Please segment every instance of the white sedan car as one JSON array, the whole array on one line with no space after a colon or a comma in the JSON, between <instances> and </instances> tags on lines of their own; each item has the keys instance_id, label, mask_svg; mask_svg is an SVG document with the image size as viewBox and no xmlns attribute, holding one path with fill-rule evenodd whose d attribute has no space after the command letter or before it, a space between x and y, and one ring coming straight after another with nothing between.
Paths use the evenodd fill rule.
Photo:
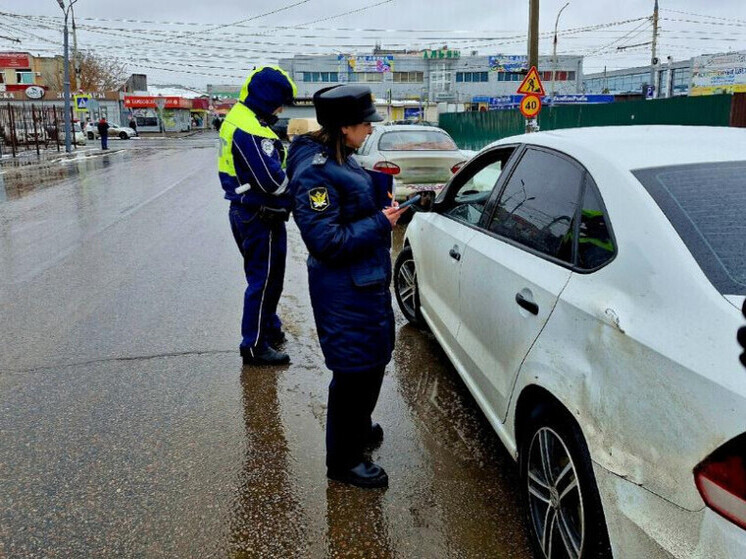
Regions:
<instances>
[{"instance_id":1,"label":"white sedan car","mask_svg":"<svg viewBox=\"0 0 746 559\"><path fill-rule=\"evenodd\" d=\"M518 462L537 555L542 557L717 558L746 557L746 370L740 365L736 333L743 320L740 309L746 295L746 130L733 128L632 126L553 131L506 138L484 149L455 175L428 211L415 214L393 272L396 298L409 321L428 325L506 447Z\"/></svg>"},{"instance_id":2,"label":"white sedan car","mask_svg":"<svg viewBox=\"0 0 746 559\"><path fill-rule=\"evenodd\" d=\"M129 139L135 136L136 134L135 130L129 127L121 126L109 122L108 138L112 138ZM96 122L87 124L86 130L87 136L89 140L92 140L100 138Z\"/></svg>"}]
</instances>

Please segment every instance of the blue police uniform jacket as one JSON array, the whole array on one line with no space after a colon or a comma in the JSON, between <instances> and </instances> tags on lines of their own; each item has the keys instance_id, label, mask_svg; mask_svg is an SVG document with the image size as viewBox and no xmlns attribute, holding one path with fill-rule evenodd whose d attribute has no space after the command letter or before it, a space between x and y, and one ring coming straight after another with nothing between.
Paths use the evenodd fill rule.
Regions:
<instances>
[{"instance_id":1,"label":"blue police uniform jacket","mask_svg":"<svg viewBox=\"0 0 746 559\"><path fill-rule=\"evenodd\" d=\"M328 153L325 147L308 136L301 136L291 144L287 165L291 191L295 197L294 217L308 250L309 287L316 325L327 367L335 372L358 372L382 366L390 361L394 343L394 318L389 287L391 279L391 225L381 210L391 203L387 196L392 178L376 172L377 181L350 156L341 166Z\"/></svg>"},{"instance_id":2,"label":"blue police uniform jacket","mask_svg":"<svg viewBox=\"0 0 746 559\"><path fill-rule=\"evenodd\" d=\"M221 150L219 160L219 178L227 200L253 208L264 206L275 208L292 208L292 198L287 190L288 182L283 166L285 154L284 147L272 129L261 121L245 103L239 101L228 113L220 129Z\"/></svg>"}]
</instances>

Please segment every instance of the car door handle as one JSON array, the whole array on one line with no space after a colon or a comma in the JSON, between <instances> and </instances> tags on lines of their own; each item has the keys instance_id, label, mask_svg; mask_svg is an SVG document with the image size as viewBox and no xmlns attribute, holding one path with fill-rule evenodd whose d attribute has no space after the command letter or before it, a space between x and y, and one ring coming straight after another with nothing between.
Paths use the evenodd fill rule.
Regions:
<instances>
[{"instance_id":1,"label":"car door handle","mask_svg":"<svg viewBox=\"0 0 746 559\"><path fill-rule=\"evenodd\" d=\"M515 299L517 304L529 312L534 315L538 315L539 309L538 305L534 302L528 300L520 292L516 294Z\"/></svg>"},{"instance_id":2,"label":"car door handle","mask_svg":"<svg viewBox=\"0 0 746 559\"><path fill-rule=\"evenodd\" d=\"M450 249L449 254L454 260L459 261L460 261L461 255L460 253L457 245L455 245Z\"/></svg>"}]
</instances>

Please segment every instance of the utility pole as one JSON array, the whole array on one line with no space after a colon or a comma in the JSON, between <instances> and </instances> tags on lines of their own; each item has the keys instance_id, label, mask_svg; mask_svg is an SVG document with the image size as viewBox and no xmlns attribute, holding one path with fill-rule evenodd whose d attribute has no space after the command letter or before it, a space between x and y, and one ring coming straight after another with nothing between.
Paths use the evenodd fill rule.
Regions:
<instances>
[{"instance_id":1,"label":"utility pole","mask_svg":"<svg viewBox=\"0 0 746 559\"><path fill-rule=\"evenodd\" d=\"M658 90L657 83L658 71L657 73L658 60L656 53L658 30L658 25L659 11L658 0L655 0L653 18L653 35L652 42L651 65L650 83L653 87L653 98L658 97Z\"/></svg>"},{"instance_id":2,"label":"utility pole","mask_svg":"<svg viewBox=\"0 0 746 559\"><path fill-rule=\"evenodd\" d=\"M78 0L70 0L70 3L66 8L64 0L56 0L63 11L64 15L64 97L65 137L65 147L66 153L71 153L72 149L71 137L72 133L71 128L71 110L70 87L69 59L68 46L69 42L68 35L68 16L72 5Z\"/></svg>"},{"instance_id":3,"label":"utility pole","mask_svg":"<svg viewBox=\"0 0 746 559\"><path fill-rule=\"evenodd\" d=\"M529 69L535 66L538 70L538 53L539 31L539 0L529 0L529 10L530 8L529 19L528 48L528 63ZM525 126L525 130L527 133L539 131L537 118L526 119Z\"/></svg>"},{"instance_id":4,"label":"utility pole","mask_svg":"<svg viewBox=\"0 0 746 559\"><path fill-rule=\"evenodd\" d=\"M555 89L556 70L557 64L557 48L558 36L557 32L558 28L558 22L562 11L569 5L568 1L559 11L556 18L554 30L553 47L553 60L552 83L551 96L552 102L552 106L554 105Z\"/></svg>"},{"instance_id":5,"label":"utility pole","mask_svg":"<svg viewBox=\"0 0 746 559\"><path fill-rule=\"evenodd\" d=\"M529 0L530 6L528 44L528 63L529 67L535 66L538 70L538 53L539 31L539 0Z\"/></svg>"}]
</instances>

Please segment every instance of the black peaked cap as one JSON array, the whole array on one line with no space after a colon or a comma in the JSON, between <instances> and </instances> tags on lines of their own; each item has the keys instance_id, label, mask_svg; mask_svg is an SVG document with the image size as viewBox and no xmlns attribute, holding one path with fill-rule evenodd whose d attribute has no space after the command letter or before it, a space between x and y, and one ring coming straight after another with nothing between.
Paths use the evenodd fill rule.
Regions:
<instances>
[{"instance_id":1,"label":"black peaked cap","mask_svg":"<svg viewBox=\"0 0 746 559\"><path fill-rule=\"evenodd\" d=\"M344 126L353 125L365 122L379 122L384 119L377 113L374 105L370 88L362 85L338 85L318 90L313 97L313 101L316 111L316 120L324 127Z\"/></svg>"}]
</instances>

